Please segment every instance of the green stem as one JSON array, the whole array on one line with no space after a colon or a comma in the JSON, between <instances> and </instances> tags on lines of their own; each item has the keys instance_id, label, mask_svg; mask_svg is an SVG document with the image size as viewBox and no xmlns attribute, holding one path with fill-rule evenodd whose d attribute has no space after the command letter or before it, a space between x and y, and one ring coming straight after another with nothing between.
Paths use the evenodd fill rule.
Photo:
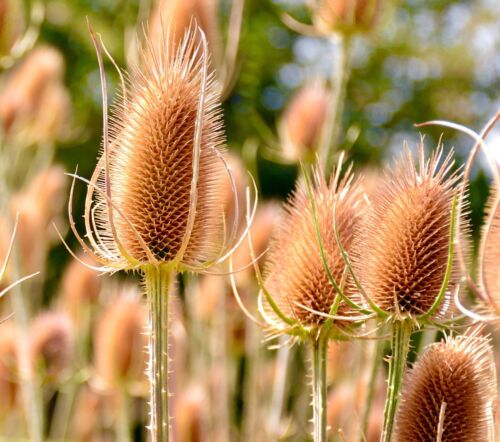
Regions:
<instances>
[{"instance_id":1,"label":"green stem","mask_svg":"<svg viewBox=\"0 0 500 442\"><path fill-rule=\"evenodd\" d=\"M379 330L373 356L371 369L367 387L368 389L364 407L363 417L361 431L360 442L364 442L368 433L369 420L375 394L375 390L377 385L377 378L382 359L385 342L382 338L383 328L379 329Z\"/></svg>"},{"instance_id":2,"label":"green stem","mask_svg":"<svg viewBox=\"0 0 500 442\"><path fill-rule=\"evenodd\" d=\"M144 271L144 275L146 286L146 292L149 310L149 366L150 388L150 429L152 442L169 442L169 429L168 398L169 394L167 382L168 378L168 322L169 290L173 275L173 271L169 266L147 266Z\"/></svg>"},{"instance_id":3,"label":"green stem","mask_svg":"<svg viewBox=\"0 0 500 442\"><path fill-rule=\"evenodd\" d=\"M332 84L331 88L332 94L330 107L328 111L328 120L324 130L322 136L319 154L320 162L327 173L330 169L332 155L338 145L342 122L342 116L344 105L349 74L349 38L343 35L335 35L332 39L334 43L338 43L336 57L334 57L334 63L332 75Z\"/></svg>"},{"instance_id":4,"label":"green stem","mask_svg":"<svg viewBox=\"0 0 500 442\"><path fill-rule=\"evenodd\" d=\"M327 436L327 360L328 338L321 333L320 336L316 338L313 337L311 342L312 358L312 394L313 398L312 402L313 408L313 438L314 442L327 442Z\"/></svg>"},{"instance_id":5,"label":"green stem","mask_svg":"<svg viewBox=\"0 0 500 442\"><path fill-rule=\"evenodd\" d=\"M116 423L116 435L117 439L121 442L132 442L131 435L130 420L128 410L129 406L130 406L127 395L127 392L123 389L120 393L120 401Z\"/></svg>"},{"instance_id":6,"label":"green stem","mask_svg":"<svg viewBox=\"0 0 500 442\"><path fill-rule=\"evenodd\" d=\"M388 386L384 412L384 424L382 438L382 442L391 442L396 412L404 374L407 362L407 357L409 350L411 336L413 329L413 325L410 319L404 320L395 320L392 325L392 333L391 348L392 354L389 363Z\"/></svg>"}]
</instances>

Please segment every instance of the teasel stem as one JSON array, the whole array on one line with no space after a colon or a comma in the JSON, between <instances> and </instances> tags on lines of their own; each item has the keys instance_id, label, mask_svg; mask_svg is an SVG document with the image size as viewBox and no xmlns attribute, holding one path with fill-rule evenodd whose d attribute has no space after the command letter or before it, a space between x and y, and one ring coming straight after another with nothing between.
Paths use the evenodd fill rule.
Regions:
<instances>
[{"instance_id":1,"label":"teasel stem","mask_svg":"<svg viewBox=\"0 0 500 442\"><path fill-rule=\"evenodd\" d=\"M349 37L339 34L334 34L330 40L336 47L332 70L331 89L332 94L330 108L328 109L327 122L324 128L319 149L319 155L320 163L326 172L330 171L333 154L339 142L339 134L341 133L342 117L346 93L346 89L349 77L349 65L350 43Z\"/></svg>"},{"instance_id":2,"label":"teasel stem","mask_svg":"<svg viewBox=\"0 0 500 442\"><path fill-rule=\"evenodd\" d=\"M386 342L382 337L385 328L381 327L377 333L377 339L375 342L375 346L372 358L372 365L368 382L366 399L365 399L360 438L360 442L366 441L366 436L368 432L369 420L375 394L375 390L377 386L377 378L383 355L384 347Z\"/></svg>"},{"instance_id":3,"label":"teasel stem","mask_svg":"<svg viewBox=\"0 0 500 442\"><path fill-rule=\"evenodd\" d=\"M413 324L411 319L397 319L392 323L391 356L389 362L388 384L386 400L384 410L384 422L381 442L391 442L394 425L395 417L407 361L407 357L409 350L411 336L413 329Z\"/></svg>"},{"instance_id":4,"label":"teasel stem","mask_svg":"<svg viewBox=\"0 0 500 442\"><path fill-rule=\"evenodd\" d=\"M150 383L150 431L153 442L169 442L169 425L168 398L169 394L168 385L168 336L169 290L174 273L170 265L151 265L144 268L144 274L149 312L149 366L148 371Z\"/></svg>"},{"instance_id":5,"label":"teasel stem","mask_svg":"<svg viewBox=\"0 0 500 442\"><path fill-rule=\"evenodd\" d=\"M131 435L130 420L128 411L130 407L126 390L122 389L119 400L118 412L116 420L116 436L118 441L125 442L131 442Z\"/></svg>"},{"instance_id":6,"label":"teasel stem","mask_svg":"<svg viewBox=\"0 0 500 442\"><path fill-rule=\"evenodd\" d=\"M313 438L314 442L327 442L327 361L328 335L320 332L319 336L312 338L311 342L312 364L312 386L313 424Z\"/></svg>"}]
</instances>

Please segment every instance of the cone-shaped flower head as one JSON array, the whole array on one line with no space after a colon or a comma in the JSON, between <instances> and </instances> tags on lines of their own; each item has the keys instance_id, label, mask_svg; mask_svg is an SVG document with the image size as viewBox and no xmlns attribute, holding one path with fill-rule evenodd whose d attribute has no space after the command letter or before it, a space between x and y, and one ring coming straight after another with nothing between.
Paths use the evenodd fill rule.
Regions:
<instances>
[{"instance_id":1,"label":"cone-shaped flower head","mask_svg":"<svg viewBox=\"0 0 500 442\"><path fill-rule=\"evenodd\" d=\"M340 182L337 174L327 183L318 170L314 176L314 182L311 187L312 198L317 214L317 225L307 189L300 183L286 206L284 215L275 235L271 242L270 249L265 268L266 278L265 285L279 307L288 317L298 320L304 326L318 327L327 319L311 311L329 314L337 292L329 279L328 274L323 262L316 227L319 227L322 244L329 269L339 287L345 274L345 264L336 240L334 228L334 211L336 215L335 223L345 250L350 250L361 223L365 207L360 184L353 182L349 173ZM336 313L345 315L349 308L342 303ZM353 296L346 285L346 296Z\"/></svg>"},{"instance_id":2,"label":"cone-shaped flower head","mask_svg":"<svg viewBox=\"0 0 500 442\"><path fill-rule=\"evenodd\" d=\"M490 305L496 312L500 312L500 274L499 270L500 256L500 250L498 246L500 239L500 203L499 194L497 189L493 189L487 203L486 220L483 229L481 240L479 263L481 268L479 269L481 284L487 295Z\"/></svg>"},{"instance_id":3,"label":"cone-shaped flower head","mask_svg":"<svg viewBox=\"0 0 500 442\"><path fill-rule=\"evenodd\" d=\"M417 316L429 312L439 295L448 269L448 264L453 203L455 192L454 186L459 176L450 172L452 165L451 154L442 160L442 152L440 148L426 159L420 144L418 166L416 166L409 149L402 155L395 168L389 170L386 181L375 194L372 199L372 209L367 217L366 224L355 252L355 266L362 285L373 302L386 312L400 316ZM444 314L449 304L449 297L447 294L435 314Z\"/></svg>"},{"instance_id":4,"label":"cone-shaped flower head","mask_svg":"<svg viewBox=\"0 0 500 442\"><path fill-rule=\"evenodd\" d=\"M93 248L94 257L111 268L128 268L139 267L152 263L171 263L183 268L195 269L220 257L221 241L224 212L218 193L226 172L221 155L224 140L220 108L213 77L207 69L209 58L205 39L200 29L192 27L179 47L175 52L165 40L158 50L149 49L140 68L132 69L127 89L114 107L108 139L105 127L104 151L89 186L86 210L87 235Z\"/></svg>"},{"instance_id":5,"label":"cone-shaped flower head","mask_svg":"<svg viewBox=\"0 0 500 442\"><path fill-rule=\"evenodd\" d=\"M492 440L490 430L493 417L493 404L496 398L496 377L492 351L489 339L477 336L477 331L468 335L449 338L444 342L432 344L408 374L406 378L400 406L397 417L395 440L399 442L433 442L437 440L438 428L442 430L441 442L479 442Z\"/></svg>"}]
</instances>

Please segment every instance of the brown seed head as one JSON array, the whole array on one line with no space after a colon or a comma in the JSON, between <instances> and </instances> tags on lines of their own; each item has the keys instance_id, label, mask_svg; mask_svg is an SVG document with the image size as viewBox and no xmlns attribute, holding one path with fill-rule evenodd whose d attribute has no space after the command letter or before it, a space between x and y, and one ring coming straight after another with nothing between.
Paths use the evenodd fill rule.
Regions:
<instances>
[{"instance_id":1,"label":"brown seed head","mask_svg":"<svg viewBox=\"0 0 500 442\"><path fill-rule=\"evenodd\" d=\"M47 87L55 83L61 84L65 67L63 57L56 49L44 46L38 48L31 52L23 63L13 72L0 96L0 119L3 123L4 129L8 131L14 123L18 121L23 122L29 121L39 112L46 112L47 110L40 107L41 101Z\"/></svg>"},{"instance_id":2,"label":"brown seed head","mask_svg":"<svg viewBox=\"0 0 500 442\"><path fill-rule=\"evenodd\" d=\"M204 64L208 56L202 45L196 46L194 36L201 32L193 27L178 51L149 52L151 61L132 73L127 99L116 105L111 127L109 178L112 200L123 216L114 215L117 234L127 253L141 263L150 263L148 252L158 261L181 263L188 268L216 258L220 252L223 212L223 207L218 194L225 171L219 156L224 141L221 116L213 75L207 74ZM99 196L102 206L98 222L104 230L100 235L110 239L112 234L105 201ZM105 169L103 158L96 171L102 180ZM201 131L201 143L196 145L196 130L199 124ZM113 241L109 241L108 248L121 255ZM192 186L193 176L197 179L197 186ZM199 164L194 160L199 152Z\"/></svg>"},{"instance_id":3,"label":"brown seed head","mask_svg":"<svg viewBox=\"0 0 500 442\"><path fill-rule=\"evenodd\" d=\"M86 267L76 260L71 260L63 276L61 287L61 299L63 307L70 315L76 323L79 323L83 315L91 313L87 310L97 302L101 287L101 279L96 271ZM78 258L92 265L88 258L82 254Z\"/></svg>"},{"instance_id":4,"label":"brown seed head","mask_svg":"<svg viewBox=\"0 0 500 442\"><path fill-rule=\"evenodd\" d=\"M401 442L434 442L436 438L442 404L445 403L442 442L479 442L491 440L490 430L493 417L492 409L496 396L496 377L492 351L489 339L477 336L477 332L468 335L449 338L444 342L432 344L407 375L396 422L396 441Z\"/></svg>"},{"instance_id":5,"label":"brown seed head","mask_svg":"<svg viewBox=\"0 0 500 442\"><path fill-rule=\"evenodd\" d=\"M145 349L148 341L145 333L147 322L145 307L137 299L117 299L108 306L99 320L95 338L95 364L99 379L106 388L115 388L125 383L131 383L144 380L147 355Z\"/></svg>"},{"instance_id":6,"label":"brown seed head","mask_svg":"<svg viewBox=\"0 0 500 442\"><path fill-rule=\"evenodd\" d=\"M23 11L20 3L15 0L0 0L0 54L5 55L9 53L16 40L20 37L24 23L23 22Z\"/></svg>"},{"instance_id":7,"label":"brown seed head","mask_svg":"<svg viewBox=\"0 0 500 442\"><path fill-rule=\"evenodd\" d=\"M493 189L487 203L486 218L481 237L481 241L479 262L480 266L479 270L481 283L488 296L492 308L499 313L500 310L500 272L498 272L500 260L500 251L498 247L500 240L500 204L496 204L499 197L498 189Z\"/></svg>"},{"instance_id":8,"label":"brown seed head","mask_svg":"<svg viewBox=\"0 0 500 442\"><path fill-rule=\"evenodd\" d=\"M207 401L203 389L198 385L192 385L182 391L175 404L174 418L177 425L177 433L179 438L179 442L201 442L206 440L205 433L205 428L207 424Z\"/></svg>"},{"instance_id":9,"label":"brown seed head","mask_svg":"<svg viewBox=\"0 0 500 442\"><path fill-rule=\"evenodd\" d=\"M363 232L354 254L354 263L363 286L368 295L383 311L405 315L420 315L428 311L438 296L447 268L452 203L455 192L454 187L459 175L449 173L452 163L450 154L440 163L442 152L440 148L426 161L421 144L418 169L414 164L411 154L408 149L395 168L390 170L386 182L372 198L372 209L367 217ZM445 299L438 313L443 314L450 303Z\"/></svg>"},{"instance_id":10,"label":"brown seed head","mask_svg":"<svg viewBox=\"0 0 500 442\"><path fill-rule=\"evenodd\" d=\"M382 5L382 0L322 0L314 18L317 26L326 33L334 29L342 32L349 33L357 31L364 31L372 29L375 25Z\"/></svg>"},{"instance_id":11,"label":"brown seed head","mask_svg":"<svg viewBox=\"0 0 500 442\"><path fill-rule=\"evenodd\" d=\"M18 377L19 369L18 359L19 355L18 344L18 336L14 327L9 324L5 324L0 327L0 396L2 399L0 405L0 415L2 416L13 409L15 406L19 391L19 381Z\"/></svg>"},{"instance_id":12,"label":"brown seed head","mask_svg":"<svg viewBox=\"0 0 500 442\"><path fill-rule=\"evenodd\" d=\"M36 318L31 326L29 336L28 351L31 369L45 376L50 380L60 378L70 366L73 353L73 347L74 341L72 325L69 316L60 312L53 311L42 313Z\"/></svg>"},{"instance_id":13,"label":"brown seed head","mask_svg":"<svg viewBox=\"0 0 500 442\"><path fill-rule=\"evenodd\" d=\"M210 51L215 62L219 62L220 43L220 39L217 13L219 4L219 0L158 0L149 23L149 39L155 47L160 48L163 40L162 36L164 29L169 27L170 33L170 42L175 50L182 44L185 32L189 30L194 19L198 26L202 29L206 36Z\"/></svg>"},{"instance_id":14,"label":"brown seed head","mask_svg":"<svg viewBox=\"0 0 500 442\"><path fill-rule=\"evenodd\" d=\"M298 161L312 156L318 147L328 110L329 94L323 85L319 83L312 83L301 88L293 97L285 110L279 127L280 135L282 141L283 153L286 159L292 161Z\"/></svg>"},{"instance_id":15,"label":"brown seed head","mask_svg":"<svg viewBox=\"0 0 500 442\"><path fill-rule=\"evenodd\" d=\"M289 317L296 318L305 326L314 326L324 322L325 318L307 311L295 303L299 303L311 309L328 314L332 305L336 293L328 278L321 256L310 199L304 186L299 185L287 206L282 221L272 242L266 264L266 287L278 305ZM342 243L347 250L351 249L354 239L358 232L365 207L360 186L356 183L352 183L349 174L339 183L333 177L328 184L318 171L312 191L324 249L331 273L340 286L345 266L336 241L334 231L334 205L336 205L336 223ZM342 303L337 313L346 314L346 308ZM346 295L353 296L350 290L346 287Z\"/></svg>"}]
</instances>

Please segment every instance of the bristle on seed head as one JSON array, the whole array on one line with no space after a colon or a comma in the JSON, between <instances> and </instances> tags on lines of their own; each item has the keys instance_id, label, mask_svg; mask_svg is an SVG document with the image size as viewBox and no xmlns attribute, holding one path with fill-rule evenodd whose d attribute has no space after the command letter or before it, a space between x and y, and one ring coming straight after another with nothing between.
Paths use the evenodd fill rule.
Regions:
<instances>
[{"instance_id":1,"label":"bristle on seed head","mask_svg":"<svg viewBox=\"0 0 500 442\"><path fill-rule=\"evenodd\" d=\"M441 442L485 442L492 440L490 431L493 417L492 407L496 397L496 376L490 340L479 336L477 331L454 338L449 338L444 342L432 344L408 374L405 380L401 404L397 415L395 440L399 442L433 442L437 440L438 428L442 428Z\"/></svg>"},{"instance_id":2,"label":"bristle on seed head","mask_svg":"<svg viewBox=\"0 0 500 442\"><path fill-rule=\"evenodd\" d=\"M428 312L438 296L447 270L450 240L450 228L455 187L459 175L450 171L453 164L451 153L443 160L442 149L438 148L429 158L425 158L422 143L419 147L419 159L416 165L410 151L406 150L395 167L389 170L386 181L375 194L372 199L371 210L354 254L354 264L367 295L384 311L399 316L417 316ZM444 315L449 305L449 296L446 296L435 315ZM456 282L452 274L451 283Z\"/></svg>"},{"instance_id":3,"label":"bristle on seed head","mask_svg":"<svg viewBox=\"0 0 500 442\"><path fill-rule=\"evenodd\" d=\"M287 204L281 222L274 237L271 242L265 268L266 278L265 285L282 311L291 318L295 318L306 326L315 326L323 323L326 318L303 308L299 304L317 312L329 314L336 292L329 280L322 258L311 201L305 186L301 182ZM335 173L328 184L320 171L316 171L312 188L312 198L317 211L317 219L323 246L330 271L337 284L341 286L345 268L345 264L335 238L334 227L334 207L336 212L336 225L344 248L350 250L360 227L365 208L361 187L358 182L353 181L349 173L339 182ZM345 314L348 309L345 305L341 304L337 314ZM349 290L346 285L346 296L355 296Z\"/></svg>"}]
</instances>

